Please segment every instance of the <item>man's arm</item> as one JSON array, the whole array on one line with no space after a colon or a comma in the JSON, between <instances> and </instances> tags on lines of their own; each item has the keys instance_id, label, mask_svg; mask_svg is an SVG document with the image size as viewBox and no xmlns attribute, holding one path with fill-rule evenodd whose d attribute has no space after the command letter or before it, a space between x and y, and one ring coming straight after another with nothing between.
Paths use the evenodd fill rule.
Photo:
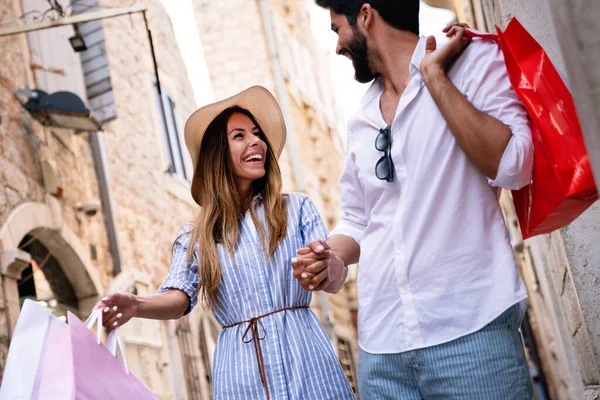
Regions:
<instances>
[{"instance_id":1,"label":"man's arm","mask_svg":"<svg viewBox=\"0 0 600 400\"><path fill-rule=\"evenodd\" d=\"M446 73L447 67L460 53L471 40L465 36L465 27L454 26L448 33L451 41L445 46L437 50L434 37L428 38L425 56L421 65L421 72L426 85L432 97L461 148L473 163L488 179L491 185L508 189L519 189L530 182L533 159L533 146L526 112L511 86L500 50L494 42L478 43L480 53L475 57L466 54L460 57L469 57L463 66L473 71L461 88L465 95L451 82Z\"/></svg>"},{"instance_id":2,"label":"man's arm","mask_svg":"<svg viewBox=\"0 0 600 400\"><path fill-rule=\"evenodd\" d=\"M342 234L336 234L330 237L325 241L329 247L331 251L341 258L345 265L347 266L358 262L360 254L360 247L356 241L350 237Z\"/></svg>"},{"instance_id":3,"label":"man's arm","mask_svg":"<svg viewBox=\"0 0 600 400\"><path fill-rule=\"evenodd\" d=\"M336 227L331 233L327 240L318 240L308 243L306 247L298 250L297 256L292 259L292 265L294 269L294 275L298 280L301 286L308 290L324 290L331 293L337 293L344 284L347 273L347 265L357 262L360 254L360 241L367 224L364 206L365 200L361 182L359 181L357 171L350 155L347 160L344 173L340 179L341 217Z\"/></svg>"},{"instance_id":4,"label":"man's arm","mask_svg":"<svg viewBox=\"0 0 600 400\"><path fill-rule=\"evenodd\" d=\"M455 137L459 145L469 158L488 178L495 179L498 171L501 159L512 136L510 128L498 120L476 109L454 85L442 69L431 68L424 75L424 79L431 95Z\"/></svg>"},{"instance_id":5,"label":"man's arm","mask_svg":"<svg viewBox=\"0 0 600 400\"><path fill-rule=\"evenodd\" d=\"M323 290L329 293L337 293L343 286L347 278L347 266L358 262L360 254L360 247L356 241L350 237L342 234L336 234L328 238L326 242L334 259L330 261L330 268L339 268L343 267L342 275L335 279L338 276L334 273L329 273L330 280L324 288ZM316 284L316 282L311 282L312 286Z\"/></svg>"}]
</instances>

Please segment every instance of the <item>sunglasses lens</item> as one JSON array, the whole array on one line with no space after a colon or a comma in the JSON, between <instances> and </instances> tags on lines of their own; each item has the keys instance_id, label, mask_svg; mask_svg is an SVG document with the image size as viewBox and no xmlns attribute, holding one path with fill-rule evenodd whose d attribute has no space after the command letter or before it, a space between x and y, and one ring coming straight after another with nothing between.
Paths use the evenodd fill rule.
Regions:
<instances>
[{"instance_id":1,"label":"sunglasses lens","mask_svg":"<svg viewBox=\"0 0 600 400\"><path fill-rule=\"evenodd\" d=\"M389 139L387 134L381 133L379 133L376 138L375 146L378 151L385 151L389 143Z\"/></svg>"},{"instance_id":2,"label":"sunglasses lens","mask_svg":"<svg viewBox=\"0 0 600 400\"><path fill-rule=\"evenodd\" d=\"M378 179L385 180L387 179L389 174L390 168L389 160L388 158L384 156L377 162L376 167L376 175Z\"/></svg>"}]
</instances>

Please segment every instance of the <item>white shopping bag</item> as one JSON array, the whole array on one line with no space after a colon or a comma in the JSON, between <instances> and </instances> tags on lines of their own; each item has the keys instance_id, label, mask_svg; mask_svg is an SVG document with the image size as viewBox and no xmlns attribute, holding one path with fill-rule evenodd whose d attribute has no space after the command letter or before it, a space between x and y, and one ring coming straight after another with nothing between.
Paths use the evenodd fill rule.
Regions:
<instances>
[{"instance_id":1,"label":"white shopping bag","mask_svg":"<svg viewBox=\"0 0 600 400\"><path fill-rule=\"evenodd\" d=\"M52 315L51 311L31 300L27 299L24 303L12 337L0 390L0 400L30 400L33 396L35 381L45 345L49 324L54 320L64 323Z\"/></svg>"}]
</instances>

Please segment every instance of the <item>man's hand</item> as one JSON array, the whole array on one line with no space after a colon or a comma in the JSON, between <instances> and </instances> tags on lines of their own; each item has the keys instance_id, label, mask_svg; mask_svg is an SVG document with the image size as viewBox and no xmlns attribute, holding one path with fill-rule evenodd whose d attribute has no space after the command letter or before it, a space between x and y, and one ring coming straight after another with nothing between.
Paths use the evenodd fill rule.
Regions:
<instances>
[{"instance_id":1,"label":"man's hand","mask_svg":"<svg viewBox=\"0 0 600 400\"><path fill-rule=\"evenodd\" d=\"M297 251L297 256L292 259L292 264L294 271L294 275L298 280L301 286L307 290L315 291L324 290L328 292L335 293L341 289L345 280L346 271L346 267L342 259L333 252L325 241L318 240L309 243L306 248L302 248Z\"/></svg>"},{"instance_id":2,"label":"man's hand","mask_svg":"<svg viewBox=\"0 0 600 400\"><path fill-rule=\"evenodd\" d=\"M449 67L456 58L469 43L471 39L465 35L465 30L470 26L464 24L452 24L446 27L443 31L450 40L447 44L440 48L437 48L436 40L434 36L428 36L426 44L426 53L421 63L420 67L421 73L425 79L430 76L441 73L445 73Z\"/></svg>"}]
</instances>

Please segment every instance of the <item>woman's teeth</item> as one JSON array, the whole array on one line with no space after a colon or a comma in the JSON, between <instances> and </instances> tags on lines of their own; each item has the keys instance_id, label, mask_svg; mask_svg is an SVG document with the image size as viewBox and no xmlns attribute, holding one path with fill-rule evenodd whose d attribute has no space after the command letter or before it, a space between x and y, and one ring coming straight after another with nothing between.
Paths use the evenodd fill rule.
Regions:
<instances>
[{"instance_id":1,"label":"woman's teeth","mask_svg":"<svg viewBox=\"0 0 600 400\"><path fill-rule=\"evenodd\" d=\"M262 155L258 154L252 154L254 155L250 155L244 159L245 162L258 161L262 161L263 157Z\"/></svg>"}]
</instances>

